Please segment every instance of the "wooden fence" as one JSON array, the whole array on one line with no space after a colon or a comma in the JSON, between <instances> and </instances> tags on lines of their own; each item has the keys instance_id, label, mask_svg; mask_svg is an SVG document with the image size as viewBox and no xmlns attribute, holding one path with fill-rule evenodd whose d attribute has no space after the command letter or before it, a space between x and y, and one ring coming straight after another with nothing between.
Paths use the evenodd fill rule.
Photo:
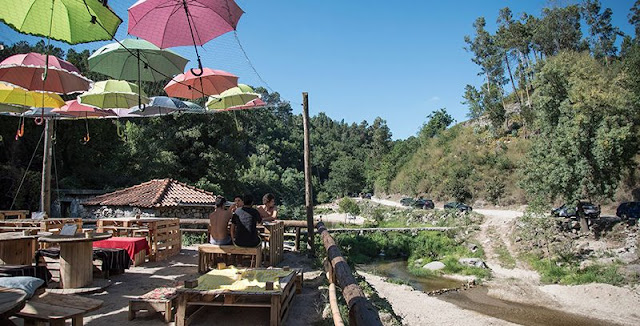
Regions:
<instances>
[{"instance_id":1,"label":"wooden fence","mask_svg":"<svg viewBox=\"0 0 640 326\"><path fill-rule=\"evenodd\" d=\"M331 284L336 284L342 289L342 293L349 310L349 324L358 326L371 325L382 325L377 311L367 299L362 290L358 285L352 273L350 268L337 245L325 226L323 222L317 222L318 233L321 238L326 251L327 257L325 264L329 279ZM337 312L333 310L334 321L335 325L342 321L335 320Z\"/></svg>"}]
</instances>

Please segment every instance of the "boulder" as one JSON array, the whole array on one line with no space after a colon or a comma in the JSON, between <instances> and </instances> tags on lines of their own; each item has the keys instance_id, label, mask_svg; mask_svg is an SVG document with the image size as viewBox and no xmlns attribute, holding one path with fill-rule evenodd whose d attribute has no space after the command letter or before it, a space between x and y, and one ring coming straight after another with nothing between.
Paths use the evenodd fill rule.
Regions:
<instances>
[{"instance_id":1,"label":"boulder","mask_svg":"<svg viewBox=\"0 0 640 326\"><path fill-rule=\"evenodd\" d=\"M467 247L470 251L475 253L478 249L477 245L473 244L474 243L470 243L466 245L468 246Z\"/></svg>"},{"instance_id":2,"label":"boulder","mask_svg":"<svg viewBox=\"0 0 640 326\"><path fill-rule=\"evenodd\" d=\"M480 268L488 268L486 264L482 259L478 258L461 258L457 261L462 265Z\"/></svg>"},{"instance_id":3,"label":"boulder","mask_svg":"<svg viewBox=\"0 0 640 326\"><path fill-rule=\"evenodd\" d=\"M447 266L443 263L438 261L434 261L424 265L422 268L425 269L432 270L432 271L444 269Z\"/></svg>"},{"instance_id":4,"label":"boulder","mask_svg":"<svg viewBox=\"0 0 640 326\"><path fill-rule=\"evenodd\" d=\"M623 253L618 255L618 257L623 263L628 264L629 264L637 260L638 260L638 255L634 253L630 252L625 252Z\"/></svg>"}]
</instances>

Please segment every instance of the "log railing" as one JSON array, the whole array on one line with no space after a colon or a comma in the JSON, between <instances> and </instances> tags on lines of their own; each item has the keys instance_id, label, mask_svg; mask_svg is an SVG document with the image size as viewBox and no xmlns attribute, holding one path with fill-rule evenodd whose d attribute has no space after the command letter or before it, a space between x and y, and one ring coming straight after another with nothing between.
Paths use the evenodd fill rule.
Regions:
<instances>
[{"instance_id":1,"label":"log railing","mask_svg":"<svg viewBox=\"0 0 640 326\"><path fill-rule=\"evenodd\" d=\"M357 326L372 325L382 325L377 311L367 299L362 290L358 285L352 273L350 268L337 245L322 222L317 222L318 233L326 250L327 258L325 262L325 269L327 270L330 283L335 284L341 288L343 296L347 304L349 311L349 324ZM334 317L334 322L337 325L335 318L337 312L333 310L333 304L332 309Z\"/></svg>"}]
</instances>

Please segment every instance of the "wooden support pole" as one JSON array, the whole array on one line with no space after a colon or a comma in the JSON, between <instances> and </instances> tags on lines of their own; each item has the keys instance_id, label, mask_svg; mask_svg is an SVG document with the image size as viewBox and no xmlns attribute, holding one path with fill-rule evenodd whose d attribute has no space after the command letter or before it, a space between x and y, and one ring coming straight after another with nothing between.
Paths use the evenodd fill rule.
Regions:
<instances>
[{"instance_id":1,"label":"wooden support pole","mask_svg":"<svg viewBox=\"0 0 640 326\"><path fill-rule=\"evenodd\" d=\"M302 92L303 102L303 117L304 139L304 165L305 187L305 203L308 233L307 237L309 252L309 256L314 256L315 252L314 237L313 203L311 164L310 137L309 122L308 92Z\"/></svg>"},{"instance_id":2,"label":"wooden support pole","mask_svg":"<svg viewBox=\"0 0 640 326\"><path fill-rule=\"evenodd\" d=\"M50 187L51 179L51 168L52 146L53 122L49 119L45 119L44 151L43 154L43 164L41 184L41 192L40 211L46 212L47 217L50 217L51 195Z\"/></svg>"}]
</instances>

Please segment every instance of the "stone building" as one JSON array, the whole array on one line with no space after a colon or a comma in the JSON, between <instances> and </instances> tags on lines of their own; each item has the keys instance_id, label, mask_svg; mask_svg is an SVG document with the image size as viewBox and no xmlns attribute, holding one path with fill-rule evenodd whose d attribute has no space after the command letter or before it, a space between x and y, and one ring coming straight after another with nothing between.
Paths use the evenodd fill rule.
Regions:
<instances>
[{"instance_id":1,"label":"stone building","mask_svg":"<svg viewBox=\"0 0 640 326\"><path fill-rule=\"evenodd\" d=\"M172 218L205 218L214 210L215 196L211 193L172 179L156 179L134 186L95 197L82 202L85 214L84 218L131 217L136 215Z\"/></svg>"}]
</instances>

